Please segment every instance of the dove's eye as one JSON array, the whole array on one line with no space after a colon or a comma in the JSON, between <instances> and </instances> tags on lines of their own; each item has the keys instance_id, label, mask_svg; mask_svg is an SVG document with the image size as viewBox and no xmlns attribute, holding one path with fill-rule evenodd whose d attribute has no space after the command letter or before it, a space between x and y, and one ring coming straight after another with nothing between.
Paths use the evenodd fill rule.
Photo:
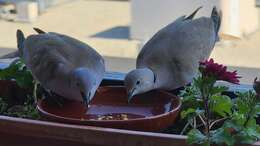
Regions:
<instances>
[{"instance_id":1,"label":"dove's eye","mask_svg":"<svg viewBox=\"0 0 260 146\"><path fill-rule=\"evenodd\" d=\"M140 83L139 79L136 83L136 85L139 85Z\"/></svg>"}]
</instances>

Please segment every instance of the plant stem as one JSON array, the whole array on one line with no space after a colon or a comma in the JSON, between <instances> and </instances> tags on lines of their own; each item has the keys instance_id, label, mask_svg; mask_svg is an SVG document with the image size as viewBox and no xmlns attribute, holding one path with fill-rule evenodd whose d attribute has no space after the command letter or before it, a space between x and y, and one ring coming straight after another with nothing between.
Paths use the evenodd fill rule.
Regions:
<instances>
[{"instance_id":1,"label":"plant stem","mask_svg":"<svg viewBox=\"0 0 260 146\"><path fill-rule=\"evenodd\" d=\"M205 130L207 138L208 143L210 139L210 120L209 122L210 118L209 109L209 103L208 105L209 98L208 91L204 91L209 88L205 87L203 89L202 87L201 93L204 105L205 113L205 121L206 125L205 126Z\"/></svg>"},{"instance_id":2,"label":"plant stem","mask_svg":"<svg viewBox=\"0 0 260 146\"><path fill-rule=\"evenodd\" d=\"M246 127L248 123L251 118L252 113L253 109L251 106L249 113L247 115L246 120L243 126Z\"/></svg>"},{"instance_id":3,"label":"plant stem","mask_svg":"<svg viewBox=\"0 0 260 146\"><path fill-rule=\"evenodd\" d=\"M201 94L203 100L205 112L205 123L206 121L205 132L207 134L205 134L207 138L207 142L210 143L210 107L209 102L210 92L210 88L211 90L213 86L216 81L214 80L210 82L206 82L202 83Z\"/></svg>"},{"instance_id":4,"label":"plant stem","mask_svg":"<svg viewBox=\"0 0 260 146\"><path fill-rule=\"evenodd\" d=\"M197 126L196 121L196 117L194 117L193 120L193 124L195 128L197 127L196 124Z\"/></svg>"},{"instance_id":5,"label":"plant stem","mask_svg":"<svg viewBox=\"0 0 260 146\"><path fill-rule=\"evenodd\" d=\"M35 80L33 84L34 84L33 92L34 100L35 105L37 105L37 101L38 103L37 98L37 86L38 84Z\"/></svg>"},{"instance_id":6,"label":"plant stem","mask_svg":"<svg viewBox=\"0 0 260 146\"><path fill-rule=\"evenodd\" d=\"M184 133L187 129L189 125L191 125L189 121L184 127L180 134L181 135L185 134Z\"/></svg>"},{"instance_id":7,"label":"plant stem","mask_svg":"<svg viewBox=\"0 0 260 146\"><path fill-rule=\"evenodd\" d=\"M226 117L224 118L223 118L216 120L211 123L209 128L211 129L216 123L223 121L229 118Z\"/></svg>"},{"instance_id":8,"label":"plant stem","mask_svg":"<svg viewBox=\"0 0 260 146\"><path fill-rule=\"evenodd\" d=\"M206 117L206 128L205 126L206 130L205 128L207 138L209 142L210 136L210 126L209 117L210 119L209 110L208 101L208 97L203 97L204 101L204 105Z\"/></svg>"},{"instance_id":9,"label":"plant stem","mask_svg":"<svg viewBox=\"0 0 260 146\"><path fill-rule=\"evenodd\" d=\"M204 126L206 127L206 123L204 119L203 119L201 115L198 115Z\"/></svg>"}]
</instances>

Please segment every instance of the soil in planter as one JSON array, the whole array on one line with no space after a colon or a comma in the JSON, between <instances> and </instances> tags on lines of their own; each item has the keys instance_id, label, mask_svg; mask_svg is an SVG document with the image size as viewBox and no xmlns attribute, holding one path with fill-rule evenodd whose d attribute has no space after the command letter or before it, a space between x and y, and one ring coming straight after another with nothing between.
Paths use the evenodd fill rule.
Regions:
<instances>
[{"instance_id":1,"label":"soil in planter","mask_svg":"<svg viewBox=\"0 0 260 146\"><path fill-rule=\"evenodd\" d=\"M35 105L33 97L28 93L27 89L25 89L18 87L16 83L12 81L8 81L0 80L0 85L1 89L0 93L0 115L10 116L15 117L27 118L32 119L39 119L40 117Z\"/></svg>"}]
</instances>

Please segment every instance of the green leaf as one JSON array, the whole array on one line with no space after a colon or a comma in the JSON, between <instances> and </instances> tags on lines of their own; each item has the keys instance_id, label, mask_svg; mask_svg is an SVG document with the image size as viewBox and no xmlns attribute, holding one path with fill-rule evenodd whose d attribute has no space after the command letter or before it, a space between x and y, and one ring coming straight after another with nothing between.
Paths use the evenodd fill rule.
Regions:
<instances>
[{"instance_id":1,"label":"green leaf","mask_svg":"<svg viewBox=\"0 0 260 146\"><path fill-rule=\"evenodd\" d=\"M219 128L219 129L212 131L211 130L211 135L212 135L210 139L211 142L216 144L221 145L226 144L228 146L233 146L235 144L235 140L230 133L227 128Z\"/></svg>"},{"instance_id":2,"label":"green leaf","mask_svg":"<svg viewBox=\"0 0 260 146\"><path fill-rule=\"evenodd\" d=\"M255 113L250 113L248 112L254 111L255 106L260 102L256 100L258 99L257 98L254 92L250 91L242 93L237 93L238 96L235 103L236 108L239 113L247 115L248 114L253 114Z\"/></svg>"},{"instance_id":3,"label":"green leaf","mask_svg":"<svg viewBox=\"0 0 260 146\"><path fill-rule=\"evenodd\" d=\"M7 110L9 111L5 113L5 115L10 116L18 117L23 118L38 119L40 118L40 115L38 111L35 106L31 103L29 103L25 102L23 105L19 105L13 106ZM15 109L12 109L13 108Z\"/></svg>"},{"instance_id":4,"label":"green leaf","mask_svg":"<svg viewBox=\"0 0 260 146\"><path fill-rule=\"evenodd\" d=\"M20 87L25 88L32 87L33 85L33 78L31 74L27 69L26 71L25 65L20 58L12 63L7 68L0 70L0 79L3 80L15 80Z\"/></svg>"},{"instance_id":5,"label":"green leaf","mask_svg":"<svg viewBox=\"0 0 260 146\"><path fill-rule=\"evenodd\" d=\"M210 97L210 101L211 109L212 112L216 112L218 114L223 117L226 117L231 114L232 104L232 99L231 101L230 97L223 95L214 95Z\"/></svg>"},{"instance_id":6,"label":"green leaf","mask_svg":"<svg viewBox=\"0 0 260 146\"><path fill-rule=\"evenodd\" d=\"M240 143L247 144L252 144L256 142L259 138L260 137L258 132L255 130L250 128L246 128L240 131L240 132L235 135L235 137Z\"/></svg>"},{"instance_id":7,"label":"green leaf","mask_svg":"<svg viewBox=\"0 0 260 146\"><path fill-rule=\"evenodd\" d=\"M251 127L255 129L256 129L257 125L256 123L256 119L254 118L250 118L247 123L246 127Z\"/></svg>"},{"instance_id":8,"label":"green leaf","mask_svg":"<svg viewBox=\"0 0 260 146\"><path fill-rule=\"evenodd\" d=\"M16 74L15 79L17 83L20 87L32 87L33 85L33 79L30 73L28 72L24 72L20 73L17 73L17 76Z\"/></svg>"},{"instance_id":9,"label":"green leaf","mask_svg":"<svg viewBox=\"0 0 260 146\"><path fill-rule=\"evenodd\" d=\"M225 121L222 127L224 128L228 128L233 129L236 131L240 131L243 127L242 126L244 125L240 125L234 122L235 121L228 120L226 121Z\"/></svg>"},{"instance_id":10,"label":"green leaf","mask_svg":"<svg viewBox=\"0 0 260 146\"><path fill-rule=\"evenodd\" d=\"M196 109L198 108L202 109L203 103L202 105L202 100L200 98L199 92L195 85L193 84L190 86L186 86L181 92L179 95L181 98L182 96L182 109L183 111L187 111L190 108Z\"/></svg>"},{"instance_id":11,"label":"green leaf","mask_svg":"<svg viewBox=\"0 0 260 146\"><path fill-rule=\"evenodd\" d=\"M260 104L257 104L255 107L255 111L257 115L260 115Z\"/></svg>"},{"instance_id":12,"label":"green leaf","mask_svg":"<svg viewBox=\"0 0 260 146\"><path fill-rule=\"evenodd\" d=\"M206 141L206 136L203 134L197 129L191 129L193 130L189 131L187 140L188 144L204 144Z\"/></svg>"},{"instance_id":13,"label":"green leaf","mask_svg":"<svg viewBox=\"0 0 260 146\"><path fill-rule=\"evenodd\" d=\"M211 142L206 142L200 145L204 146L211 146L210 143Z\"/></svg>"},{"instance_id":14,"label":"green leaf","mask_svg":"<svg viewBox=\"0 0 260 146\"><path fill-rule=\"evenodd\" d=\"M233 137L236 139L237 143L251 144L255 142L259 139L260 139L260 134L259 125L256 124L256 120L253 118L247 122L247 126L246 127L241 123L246 123L244 122L235 121L234 119L226 121L225 122L223 127L231 129L233 129L237 132L233 133ZM242 114L237 114L240 115Z\"/></svg>"},{"instance_id":15,"label":"green leaf","mask_svg":"<svg viewBox=\"0 0 260 146\"><path fill-rule=\"evenodd\" d=\"M237 100L236 104L237 103L238 112L242 114L247 114L250 110L249 105L245 103L245 102L241 100Z\"/></svg>"},{"instance_id":16,"label":"green leaf","mask_svg":"<svg viewBox=\"0 0 260 146\"><path fill-rule=\"evenodd\" d=\"M190 109L184 110L181 112L181 118L184 119L191 119L197 116L198 115L200 115L204 113L206 111L198 109L188 108Z\"/></svg>"},{"instance_id":17,"label":"green leaf","mask_svg":"<svg viewBox=\"0 0 260 146\"><path fill-rule=\"evenodd\" d=\"M211 95L219 94L220 95L224 92L228 90L228 87L222 86L214 86L210 91Z\"/></svg>"},{"instance_id":18,"label":"green leaf","mask_svg":"<svg viewBox=\"0 0 260 146\"><path fill-rule=\"evenodd\" d=\"M184 90L181 91L179 95L181 97L183 97L183 101L196 100L199 96L199 92L194 84L190 85L192 86L185 86Z\"/></svg>"},{"instance_id":19,"label":"green leaf","mask_svg":"<svg viewBox=\"0 0 260 146\"><path fill-rule=\"evenodd\" d=\"M259 130L258 132L256 128L247 128L246 130L247 134L251 137L255 137L255 141L256 140L260 138L260 135Z\"/></svg>"},{"instance_id":20,"label":"green leaf","mask_svg":"<svg viewBox=\"0 0 260 146\"><path fill-rule=\"evenodd\" d=\"M247 119L246 120L246 115L245 114L241 114L237 112L235 113L233 113L232 117L232 121L233 123L242 127L243 127Z\"/></svg>"},{"instance_id":21,"label":"green leaf","mask_svg":"<svg viewBox=\"0 0 260 146\"><path fill-rule=\"evenodd\" d=\"M184 119L188 117L192 117L196 115L196 110L192 108L190 108L181 112L181 118Z\"/></svg>"}]
</instances>

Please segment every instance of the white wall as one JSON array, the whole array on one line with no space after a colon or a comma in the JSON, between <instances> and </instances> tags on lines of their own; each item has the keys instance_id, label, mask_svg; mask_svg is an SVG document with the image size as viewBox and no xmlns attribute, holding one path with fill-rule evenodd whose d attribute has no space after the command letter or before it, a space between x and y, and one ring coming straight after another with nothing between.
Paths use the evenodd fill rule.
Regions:
<instances>
[{"instance_id":1,"label":"white wall","mask_svg":"<svg viewBox=\"0 0 260 146\"><path fill-rule=\"evenodd\" d=\"M204 16L210 16L211 11L214 5L223 11L223 22L221 28L221 32L227 33L232 35L239 36L250 33L256 30L258 26L258 15L257 10L255 6L255 0L131 0L131 15L132 13L130 34L132 39L136 39L146 41L155 33L160 29L173 21L177 18L183 15L188 15L200 6L204 6L197 15L197 17Z\"/></svg>"}]
</instances>

